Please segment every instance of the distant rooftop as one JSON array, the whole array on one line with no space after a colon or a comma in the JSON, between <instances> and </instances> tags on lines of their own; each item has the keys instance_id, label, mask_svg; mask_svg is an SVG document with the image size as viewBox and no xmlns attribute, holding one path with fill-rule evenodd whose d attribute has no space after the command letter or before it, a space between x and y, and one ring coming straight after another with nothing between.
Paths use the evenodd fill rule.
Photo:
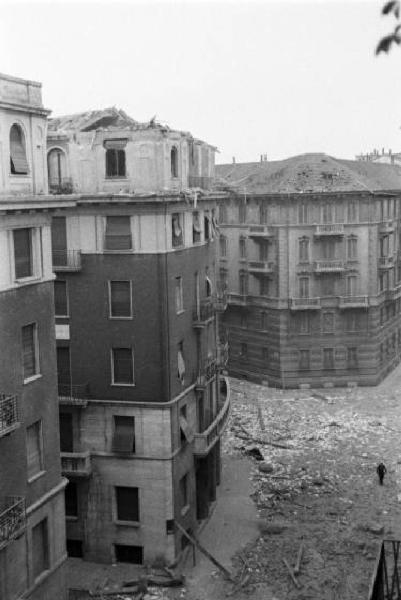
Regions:
<instances>
[{"instance_id":1,"label":"distant rooftop","mask_svg":"<svg viewBox=\"0 0 401 600\"><path fill-rule=\"evenodd\" d=\"M217 184L220 189L226 186L239 192L254 193L279 193L368 191L372 192L401 190L401 166L365 161L367 162L339 159L321 153L308 153L277 161L266 161L247 163L236 163L216 165L216 174Z\"/></svg>"}]
</instances>

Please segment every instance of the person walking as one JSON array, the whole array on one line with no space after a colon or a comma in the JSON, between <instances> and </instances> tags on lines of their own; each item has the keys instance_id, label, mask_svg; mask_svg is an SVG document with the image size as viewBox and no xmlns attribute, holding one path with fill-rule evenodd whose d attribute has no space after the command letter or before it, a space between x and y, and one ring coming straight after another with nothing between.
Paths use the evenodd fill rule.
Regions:
<instances>
[{"instance_id":1,"label":"person walking","mask_svg":"<svg viewBox=\"0 0 401 600\"><path fill-rule=\"evenodd\" d=\"M381 485L383 485L383 482L384 476L387 471L387 470L384 464L381 461L377 467L377 469L376 469L379 479L380 486Z\"/></svg>"}]
</instances>

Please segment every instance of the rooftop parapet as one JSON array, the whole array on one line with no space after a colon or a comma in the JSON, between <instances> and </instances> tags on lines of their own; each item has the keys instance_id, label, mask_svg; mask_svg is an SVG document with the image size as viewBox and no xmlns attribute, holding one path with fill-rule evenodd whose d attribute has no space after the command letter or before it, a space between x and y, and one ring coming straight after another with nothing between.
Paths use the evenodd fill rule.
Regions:
<instances>
[{"instance_id":1,"label":"rooftop parapet","mask_svg":"<svg viewBox=\"0 0 401 600\"><path fill-rule=\"evenodd\" d=\"M22 110L39 111L46 114L50 112L44 108L42 101L42 84L40 83L11 76L0 73L0 107L7 107Z\"/></svg>"}]
</instances>

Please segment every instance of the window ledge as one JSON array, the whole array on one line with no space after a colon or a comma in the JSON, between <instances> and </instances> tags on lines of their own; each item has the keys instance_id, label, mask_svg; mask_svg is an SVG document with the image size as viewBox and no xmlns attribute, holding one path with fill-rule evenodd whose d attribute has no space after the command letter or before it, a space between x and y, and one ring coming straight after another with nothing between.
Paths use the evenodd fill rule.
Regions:
<instances>
[{"instance_id":1,"label":"window ledge","mask_svg":"<svg viewBox=\"0 0 401 600\"><path fill-rule=\"evenodd\" d=\"M61 315L55 314L55 318L58 319L69 319L70 317L70 315Z\"/></svg>"},{"instance_id":2,"label":"window ledge","mask_svg":"<svg viewBox=\"0 0 401 600\"><path fill-rule=\"evenodd\" d=\"M30 484L32 483L43 476L46 472L45 470L41 470L30 478L28 478L28 483Z\"/></svg>"},{"instance_id":3,"label":"window ledge","mask_svg":"<svg viewBox=\"0 0 401 600\"><path fill-rule=\"evenodd\" d=\"M110 385L113 387L135 387L135 383L118 383L112 382Z\"/></svg>"},{"instance_id":4,"label":"window ledge","mask_svg":"<svg viewBox=\"0 0 401 600\"><path fill-rule=\"evenodd\" d=\"M103 248L103 253L106 254L130 254L134 253L134 249L133 248L127 249L121 249L115 250L111 249Z\"/></svg>"},{"instance_id":5,"label":"window ledge","mask_svg":"<svg viewBox=\"0 0 401 600\"><path fill-rule=\"evenodd\" d=\"M142 524L138 521L128 521L114 519L114 523L119 526L130 527L139 528L141 525Z\"/></svg>"},{"instance_id":6,"label":"window ledge","mask_svg":"<svg viewBox=\"0 0 401 600\"><path fill-rule=\"evenodd\" d=\"M19 174L15 173L9 173L9 177L13 178L22 179L20 178L25 178L32 179L32 175L28 172L29 173L23 173Z\"/></svg>"},{"instance_id":7,"label":"window ledge","mask_svg":"<svg viewBox=\"0 0 401 600\"><path fill-rule=\"evenodd\" d=\"M185 313L185 309L181 309L176 312L177 315L181 315L181 314Z\"/></svg>"},{"instance_id":8,"label":"window ledge","mask_svg":"<svg viewBox=\"0 0 401 600\"><path fill-rule=\"evenodd\" d=\"M39 373L32 376L25 379L24 378L23 385L24 385L28 384L36 380L41 378L43 374Z\"/></svg>"},{"instance_id":9,"label":"window ledge","mask_svg":"<svg viewBox=\"0 0 401 600\"><path fill-rule=\"evenodd\" d=\"M42 278L43 277L36 275L32 275L34 276L30 276L22 278L16 278L14 281L16 285L25 285L31 283L37 282L41 280Z\"/></svg>"},{"instance_id":10,"label":"window ledge","mask_svg":"<svg viewBox=\"0 0 401 600\"><path fill-rule=\"evenodd\" d=\"M185 516L188 512L190 508L189 504L188 504L182 508L181 511L181 516Z\"/></svg>"},{"instance_id":11,"label":"window ledge","mask_svg":"<svg viewBox=\"0 0 401 600\"><path fill-rule=\"evenodd\" d=\"M77 522L78 520L78 516L68 515L65 516L66 521L71 522Z\"/></svg>"},{"instance_id":12,"label":"window ledge","mask_svg":"<svg viewBox=\"0 0 401 600\"><path fill-rule=\"evenodd\" d=\"M115 176L106 176L104 180L105 181L111 181L109 180L117 181L115 180L127 181L128 179L128 177L126 176L121 176L117 175Z\"/></svg>"},{"instance_id":13,"label":"window ledge","mask_svg":"<svg viewBox=\"0 0 401 600\"><path fill-rule=\"evenodd\" d=\"M110 316L109 314L109 320L113 320L122 321L131 320L133 319L133 315L129 316Z\"/></svg>"}]
</instances>

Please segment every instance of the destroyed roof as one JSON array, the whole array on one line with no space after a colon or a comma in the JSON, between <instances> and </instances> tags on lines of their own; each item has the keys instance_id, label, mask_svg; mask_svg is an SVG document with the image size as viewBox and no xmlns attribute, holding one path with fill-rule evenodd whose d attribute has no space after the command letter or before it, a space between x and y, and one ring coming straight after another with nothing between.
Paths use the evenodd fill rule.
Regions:
<instances>
[{"instance_id":1,"label":"destroyed roof","mask_svg":"<svg viewBox=\"0 0 401 600\"><path fill-rule=\"evenodd\" d=\"M281 193L299 193L365 191L373 192L401 190L401 166L386 164L339 159L334 158L323 153L311 153L300 155L283 160L266 162L238 163L216 165L216 183L219 188L226 187L241 193L245 192L258 194Z\"/></svg>"},{"instance_id":2,"label":"destroyed roof","mask_svg":"<svg viewBox=\"0 0 401 600\"><path fill-rule=\"evenodd\" d=\"M70 131L79 131L84 132L108 127L125 128L137 125L136 121L130 117L122 110L115 107L111 107L100 110L95 110L72 114L49 119L48 128L49 132L61 130Z\"/></svg>"}]
</instances>

